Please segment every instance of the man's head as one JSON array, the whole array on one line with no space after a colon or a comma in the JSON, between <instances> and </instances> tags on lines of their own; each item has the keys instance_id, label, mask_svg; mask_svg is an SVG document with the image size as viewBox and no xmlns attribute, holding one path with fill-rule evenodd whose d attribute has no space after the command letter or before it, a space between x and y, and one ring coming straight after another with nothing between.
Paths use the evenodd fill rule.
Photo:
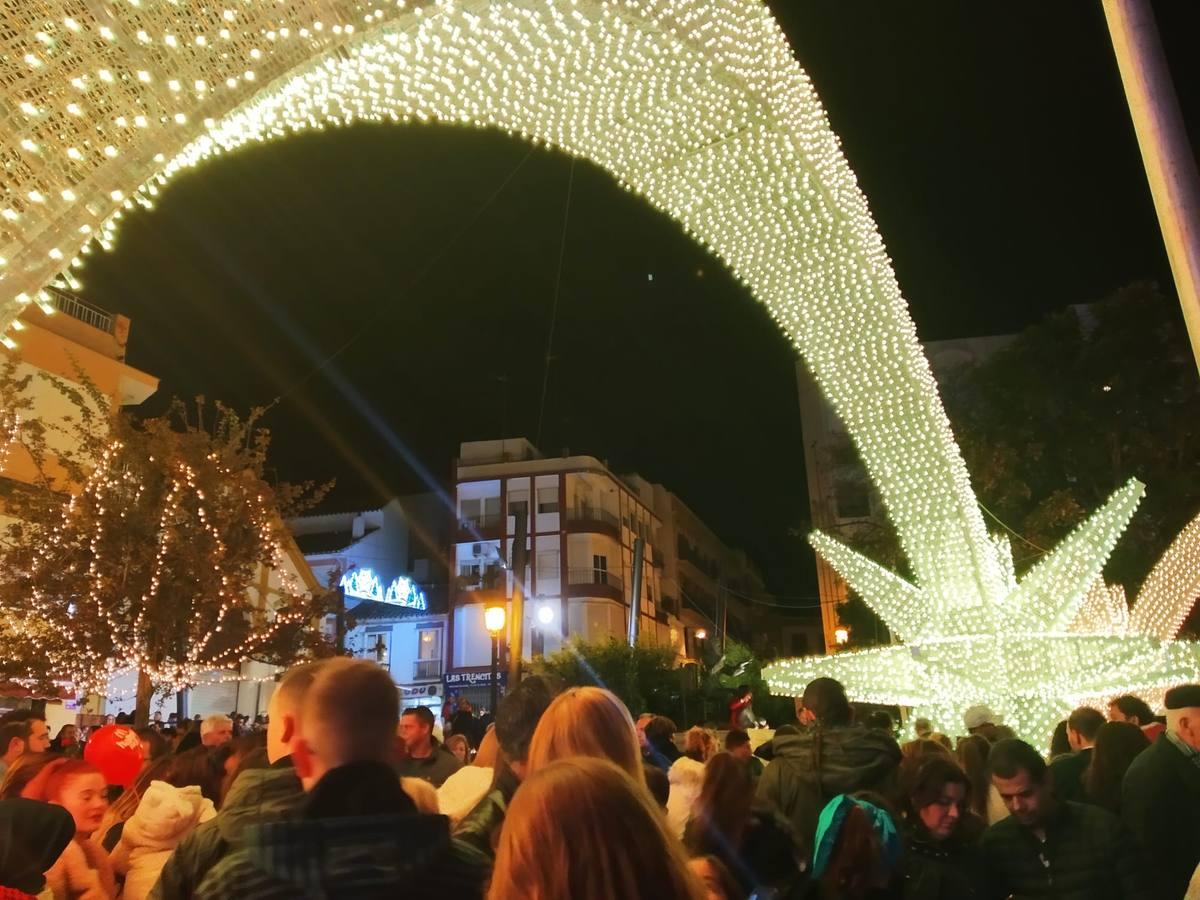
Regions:
<instances>
[{"instance_id":1,"label":"man's head","mask_svg":"<svg viewBox=\"0 0 1200 900\"><path fill-rule=\"evenodd\" d=\"M371 762L390 764L393 759L400 695L389 674L373 661L340 657L322 663L304 696L291 753L296 770L307 791L329 771L352 763Z\"/></svg>"},{"instance_id":2,"label":"man's head","mask_svg":"<svg viewBox=\"0 0 1200 900\"><path fill-rule=\"evenodd\" d=\"M399 733L409 754L418 758L428 756L432 748L432 731L435 721L432 713L427 707L419 706L404 709L399 722Z\"/></svg>"},{"instance_id":3,"label":"man's head","mask_svg":"<svg viewBox=\"0 0 1200 900\"><path fill-rule=\"evenodd\" d=\"M1094 745L1096 736L1100 728L1105 722L1104 715L1097 710L1089 707L1081 707L1074 710L1067 719L1067 731L1068 741L1073 751L1077 752L1083 749L1090 748Z\"/></svg>"},{"instance_id":4,"label":"man's head","mask_svg":"<svg viewBox=\"0 0 1200 900\"><path fill-rule=\"evenodd\" d=\"M458 704L457 711L469 714L472 714L473 710L472 705L468 699L464 697L459 700Z\"/></svg>"},{"instance_id":5,"label":"man's head","mask_svg":"<svg viewBox=\"0 0 1200 900\"><path fill-rule=\"evenodd\" d=\"M495 717L495 734L501 750L514 774L520 779L525 777L530 742L540 719L558 692L555 685L545 677L533 675L522 679L520 683L505 695L498 705Z\"/></svg>"},{"instance_id":6,"label":"man's head","mask_svg":"<svg viewBox=\"0 0 1200 900\"><path fill-rule=\"evenodd\" d=\"M1176 687L1166 692L1165 703L1167 714L1167 730L1195 750L1200 751L1200 684L1189 684Z\"/></svg>"},{"instance_id":7,"label":"man's head","mask_svg":"<svg viewBox=\"0 0 1200 900\"><path fill-rule=\"evenodd\" d=\"M45 720L28 710L14 710L4 715L0 722L0 753L6 762L10 762L23 753L42 753L49 749L51 737Z\"/></svg>"},{"instance_id":8,"label":"man's head","mask_svg":"<svg viewBox=\"0 0 1200 900\"><path fill-rule=\"evenodd\" d=\"M979 733L987 727L1001 724L1001 719L986 704L978 704L968 708L964 713L964 724L969 734Z\"/></svg>"},{"instance_id":9,"label":"man's head","mask_svg":"<svg viewBox=\"0 0 1200 900\"><path fill-rule=\"evenodd\" d=\"M917 718L914 722L914 733L918 739L929 739L933 731L931 722L925 718Z\"/></svg>"},{"instance_id":10,"label":"man's head","mask_svg":"<svg viewBox=\"0 0 1200 900\"><path fill-rule=\"evenodd\" d=\"M1032 746L1018 739L1005 739L993 744L987 760L992 783L997 789L1008 810L1017 822L1028 827L1035 827L1041 824L1052 808L1053 800L1044 759Z\"/></svg>"},{"instance_id":11,"label":"man's head","mask_svg":"<svg viewBox=\"0 0 1200 900\"><path fill-rule=\"evenodd\" d=\"M803 694L796 704L797 717L802 724L809 725L818 723L826 727L849 725L853 716L843 685L834 679L826 677L814 679L807 685Z\"/></svg>"},{"instance_id":12,"label":"man's head","mask_svg":"<svg viewBox=\"0 0 1200 900\"><path fill-rule=\"evenodd\" d=\"M312 684L320 667L321 662L311 662L294 666L285 673L277 684L268 702L267 753L270 762L275 763L289 755L291 743L297 733L297 723L305 696Z\"/></svg>"},{"instance_id":13,"label":"man's head","mask_svg":"<svg viewBox=\"0 0 1200 900\"><path fill-rule=\"evenodd\" d=\"M751 760L752 754L751 741L746 731L737 729L728 731L725 741L725 749L733 756L744 761Z\"/></svg>"},{"instance_id":14,"label":"man's head","mask_svg":"<svg viewBox=\"0 0 1200 900\"><path fill-rule=\"evenodd\" d=\"M1128 694L1117 697L1110 702L1108 709L1108 715L1109 721L1118 722L1126 722L1143 727L1156 721L1156 717L1148 704L1144 700L1134 695Z\"/></svg>"},{"instance_id":15,"label":"man's head","mask_svg":"<svg viewBox=\"0 0 1200 900\"><path fill-rule=\"evenodd\" d=\"M219 747L233 739L233 722L228 716L220 714L213 714L202 720L200 724L200 735L203 746L211 748Z\"/></svg>"}]
</instances>

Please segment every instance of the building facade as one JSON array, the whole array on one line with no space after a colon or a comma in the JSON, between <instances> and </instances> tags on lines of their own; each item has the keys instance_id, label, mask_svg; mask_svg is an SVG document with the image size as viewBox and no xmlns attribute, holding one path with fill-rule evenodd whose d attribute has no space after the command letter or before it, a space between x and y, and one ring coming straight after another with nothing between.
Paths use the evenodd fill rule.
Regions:
<instances>
[{"instance_id":1,"label":"building facade","mask_svg":"<svg viewBox=\"0 0 1200 900\"><path fill-rule=\"evenodd\" d=\"M797 379L811 520L814 528L844 537L882 526L886 521L886 512L840 420L816 384L801 359L797 364ZM942 384L962 369L986 358L1011 341L1013 336L1004 335L931 342L923 345L935 379ZM831 652L838 644L837 631L841 626L837 608L848 599L848 586L818 554L816 561L822 628L826 652Z\"/></svg>"},{"instance_id":2,"label":"building facade","mask_svg":"<svg viewBox=\"0 0 1200 900\"><path fill-rule=\"evenodd\" d=\"M448 689L486 706L490 681L491 639L485 627L484 610L491 605L505 605L511 629L511 603L516 575L512 565L519 518L525 518L527 561L522 579L524 586L523 658L557 652L568 636L588 641L626 640L632 606L635 540L644 539L640 605L638 609L640 640L683 652L682 622L662 596L663 547L659 536L661 523L649 498L634 485L612 473L602 461L586 456L545 457L525 438L463 443L456 466L456 531L453 547L453 588L450 605ZM507 658L507 640L502 638L501 657Z\"/></svg>"},{"instance_id":3,"label":"building facade","mask_svg":"<svg viewBox=\"0 0 1200 900\"><path fill-rule=\"evenodd\" d=\"M440 706L447 645L447 597L449 593L449 576L445 555L453 519L444 501L433 493L394 498L379 509L299 517L287 522L319 582L328 589L342 588L346 612L346 648L355 656L372 659L389 670L401 693L404 706Z\"/></svg>"}]
</instances>

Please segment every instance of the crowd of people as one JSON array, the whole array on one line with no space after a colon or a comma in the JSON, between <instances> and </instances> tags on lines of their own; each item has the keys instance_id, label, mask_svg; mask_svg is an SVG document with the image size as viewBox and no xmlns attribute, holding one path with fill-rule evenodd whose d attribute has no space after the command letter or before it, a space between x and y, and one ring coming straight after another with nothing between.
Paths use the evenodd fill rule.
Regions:
<instances>
[{"instance_id":1,"label":"crowd of people","mask_svg":"<svg viewBox=\"0 0 1200 900\"><path fill-rule=\"evenodd\" d=\"M489 722L460 707L439 719L426 707L404 709L388 672L370 661L340 658L293 667L275 687L262 728L238 728L230 716L213 716L182 734L143 743L144 765L118 797L99 770L76 754L73 735L50 737L45 721L25 710L0 719L0 897L62 900L413 897L557 900L884 900L957 900L1019 898L1158 900L1200 897L1200 684L1168 690L1162 718L1136 697L1117 698L1107 712L1078 708L1061 724L1062 743L1046 758L982 704L963 711L964 734L956 741L917 719L913 739L898 744L887 715L857 718L841 683L819 678L796 700L797 724L782 726L756 749L748 730L692 728L680 737L670 719L649 713L635 717L614 694L600 687L563 688L542 676L526 676L505 695ZM754 724L746 694L739 693L729 724Z\"/></svg>"}]
</instances>

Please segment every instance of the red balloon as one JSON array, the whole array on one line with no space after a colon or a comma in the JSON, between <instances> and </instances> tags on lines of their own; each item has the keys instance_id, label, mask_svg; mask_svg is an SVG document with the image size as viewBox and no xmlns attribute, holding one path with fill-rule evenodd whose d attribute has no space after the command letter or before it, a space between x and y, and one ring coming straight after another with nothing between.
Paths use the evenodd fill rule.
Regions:
<instances>
[{"instance_id":1,"label":"red balloon","mask_svg":"<svg viewBox=\"0 0 1200 900\"><path fill-rule=\"evenodd\" d=\"M84 759L99 769L108 784L129 788L143 765L140 738L134 729L125 725L107 725L92 732L84 751Z\"/></svg>"}]
</instances>

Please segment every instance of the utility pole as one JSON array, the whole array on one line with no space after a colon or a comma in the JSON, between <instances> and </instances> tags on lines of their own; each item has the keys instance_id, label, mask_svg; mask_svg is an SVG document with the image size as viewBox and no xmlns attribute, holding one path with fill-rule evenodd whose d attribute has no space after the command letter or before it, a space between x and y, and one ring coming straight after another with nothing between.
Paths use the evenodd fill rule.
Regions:
<instances>
[{"instance_id":1,"label":"utility pole","mask_svg":"<svg viewBox=\"0 0 1200 900\"><path fill-rule=\"evenodd\" d=\"M340 585L335 589L336 615L336 643L338 656L345 655L346 647L346 617L344 588Z\"/></svg>"},{"instance_id":2,"label":"utility pole","mask_svg":"<svg viewBox=\"0 0 1200 900\"><path fill-rule=\"evenodd\" d=\"M628 643L631 648L636 648L640 625L642 582L642 573L644 556L645 540L641 537L637 537L634 541L631 582L631 598L629 610L629 619L627 633Z\"/></svg>"},{"instance_id":3,"label":"utility pole","mask_svg":"<svg viewBox=\"0 0 1200 900\"><path fill-rule=\"evenodd\" d=\"M513 689L520 681L522 659L523 655L525 574L528 556L527 549L527 512L519 510L514 514L515 522L514 548L512 553L513 581L509 652L508 690Z\"/></svg>"},{"instance_id":4,"label":"utility pole","mask_svg":"<svg viewBox=\"0 0 1200 900\"><path fill-rule=\"evenodd\" d=\"M1102 0L1104 10L1172 272L1197 366L1200 367L1200 177L1189 141L1149 0Z\"/></svg>"}]
</instances>

